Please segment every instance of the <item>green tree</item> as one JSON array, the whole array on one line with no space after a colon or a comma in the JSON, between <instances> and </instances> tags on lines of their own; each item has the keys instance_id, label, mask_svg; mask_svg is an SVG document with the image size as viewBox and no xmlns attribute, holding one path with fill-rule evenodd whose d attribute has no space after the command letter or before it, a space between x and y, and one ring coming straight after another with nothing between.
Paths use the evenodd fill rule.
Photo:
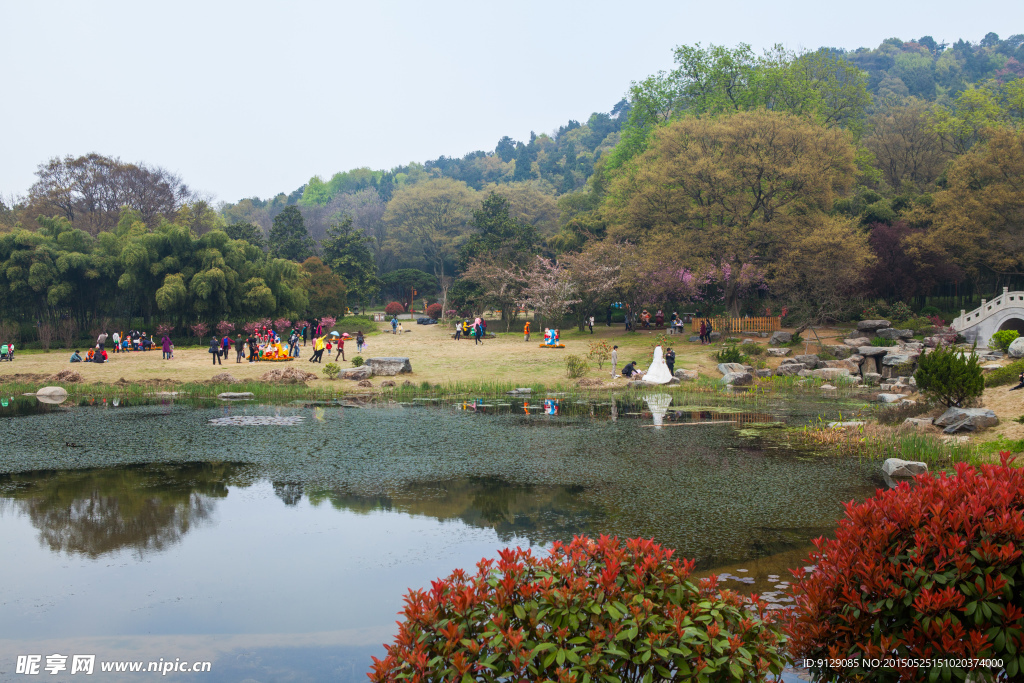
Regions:
<instances>
[{"instance_id":1,"label":"green tree","mask_svg":"<svg viewBox=\"0 0 1024 683\"><path fill-rule=\"evenodd\" d=\"M308 299L308 307L305 313L309 316L318 318L327 315L339 318L344 316L347 304L346 289L344 281L316 256L306 259L300 266L303 287L306 291Z\"/></svg>"},{"instance_id":2,"label":"green tree","mask_svg":"<svg viewBox=\"0 0 1024 683\"><path fill-rule=\"evenodd\" d=\"M272 256L298 262L303 261L313 254L313 244L305 225L302 215L298 208L294 206L288 206L274 218L269 237L270 251Z\"/></svg>"},{"instance_id":3,"label":"green tree","mask_svg":"<svg viewBox=\"0 0 1024 683\"><path fill-rule=\"evenodd\" d=\"M465 243L460 251L460 264L463 270L470 261L481 258L497 266L503 266L511 264L526 265L539 250L540 242L539 235L533 226L510 215L510 203L507 197L492 191L480 208L473 213L473 224L477 230Z\"/></svg>"},{"instance_id":4,"label":"green tree","mask_svg":"<svg viewBox=\"0 0 1024 683\"><path fill-rule=\"evenodd\" d=\"M400 302L411 305L416 297L433 297L437 291L439 284L436 278L429 273L416 269L400 269L383 275L381 279L384 288L390 296L394 296Z\"/></svg>"},{"instance_id":5,"label":"green tree","mask_svg":"<svg viewBox=\"0 0 1024 683\"><path fill-rule=\"evenodd\" d=\"M919 390L949 407L961 407L968 401L982 395L984 388L984 380L978 357L975 353L965 354L959 349L951 347L938 347L934 351L920 356L917 369L914 375Z\"/></svg>"},{"instance_id":6,"label":"green tree","mask_svg":"<svg viewBox=\"0 0 1024 683\"><path fill-rule=\"evenodd\" d=\"M267 246L261 229L256 224L249 222L239 222L227 226L223 229L231 239L242 240L254 245L266 251Z\"/></svg>"},{"instance_id":7,"label":"green tree","mask_svg":"<svg viewBox=\"0 0 1024 683\"><path fill-rule=\"evenodd\" d=\"M364 306L378 293L381 284L367 236L354 228L351 216L328 227L326 238L320 243L324 260L334 273L340 277L345 284L349 301Z\"/></svg>"}]
</instances>

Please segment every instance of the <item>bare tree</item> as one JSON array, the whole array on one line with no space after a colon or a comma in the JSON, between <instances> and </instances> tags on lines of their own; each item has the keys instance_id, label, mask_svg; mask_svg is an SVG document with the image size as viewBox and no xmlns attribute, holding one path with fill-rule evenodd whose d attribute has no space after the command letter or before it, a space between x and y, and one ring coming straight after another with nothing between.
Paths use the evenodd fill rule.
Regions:
<instances>
[{"instance_id":1,"label":"bare tree","mask_svg":"<svg viewBox=\"0 0 1024 683\"><path fill-rule=\"evenodd\" d=\"M59 321L57 328L57 336L62 342L65 348L70 349L77 338L78 326L74 319L70 316Z\"/></svg>"},{"instance_id":2,"label":"bare tree","mask_svg":"<svg viewBox=\"0 0 1024 683\"><path fill-rule=\"evenodd\" d=\"M38 338L42 347L45 352L49 352L50 348L55 332L54 326L50 323L46 322L39 325L37 329Z\"/></svg>"}]
</instances>

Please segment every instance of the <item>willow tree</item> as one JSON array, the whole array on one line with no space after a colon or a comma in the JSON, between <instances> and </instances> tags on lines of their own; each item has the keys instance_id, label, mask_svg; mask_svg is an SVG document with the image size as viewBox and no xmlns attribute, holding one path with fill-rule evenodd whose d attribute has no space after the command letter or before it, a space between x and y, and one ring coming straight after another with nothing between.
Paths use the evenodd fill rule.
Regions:
<instances>
[{"instance_id":1,"label":"willow tree","mask_svg":"<svg viewBox=\"0 0 1024 683\"><path fill-rule=\"evenodd\" d=\"M655 130L647 150L616 172L603 206L612 239L651 245L660 253L672 254L682 266L707 268L736 273L752 266L763 270L769 285L784 290L793 274L776 267L792 244L812 229L808 216L827 214L835 198L848 190L853 180L855 150L848 133L837 127L830 128L790 114L760 110L713 118L708 116L681 120ZM725 282L724 300L731 313L737 316L742 293L735 278Z\"/></svg>"}]
</instances>

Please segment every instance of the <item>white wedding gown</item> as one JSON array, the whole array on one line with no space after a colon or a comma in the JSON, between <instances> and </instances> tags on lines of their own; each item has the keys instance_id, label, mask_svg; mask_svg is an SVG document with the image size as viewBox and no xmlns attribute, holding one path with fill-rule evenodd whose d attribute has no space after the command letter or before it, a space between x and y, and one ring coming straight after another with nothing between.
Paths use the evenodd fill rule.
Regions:
<instances>
[{"instance_id":1,"label":"white wedding gown","mask_svg":"<svg viewBox=\"0 0 1024 683\"><path fill-rule=\"evenodd\" d=\"M666 384L671 381L672 376L664 359L662 347L657 345L654 352L654 358L648 370L642 379L646 382L656 384Z\"/></svg>"}]
</instances>

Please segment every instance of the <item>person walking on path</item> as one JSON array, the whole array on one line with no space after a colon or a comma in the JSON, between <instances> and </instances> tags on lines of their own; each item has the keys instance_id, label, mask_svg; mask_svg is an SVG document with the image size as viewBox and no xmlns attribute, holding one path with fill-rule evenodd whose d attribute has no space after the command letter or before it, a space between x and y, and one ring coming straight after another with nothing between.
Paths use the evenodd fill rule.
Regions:
<instances>
[{"instance_id":1,"label":"person walking on path","mask_svg":"<svg viewBox=\"0 0 1024 683\"><path fill-rule=\"evenodd\" d=\"M342 361L346 360L344 353L344 348L345 338L346 337L342 336L337 339L337 353L335 358L335 362L339 357Z\"/></svg>"},{"instance_id":2,"label":"person walking on path","mask_svg":"<svg viewBox=\"0 0 1024 683\"><path fill-rule=\"evenodd\" d=\"M162 343L162 358L165 360L169 360L171 357L171 341L169 337L165 334L162 338L161 345Z\"/></svg>"},{"instance_id":3,"label":"person walking on path","mask_svg":"<svg viewBox=\"0 0 1024 683\"><path fill-rule=\"evenodd\" d=\"M524 338L525 342L530 342L530 322L526 321L524 328Z\"/></svg>"},{"instance_id":4,"label":"person walking on path","mask_svg":"<svg viewBox=\"0 0 1024 683\"><path fill-rule=\"evenodd\" d=\"M301 331L302 343L303 347L306 345L307 341L308 328L308 324L304 324Z\"/></svg>"},{"instance_id":5,"label":"person walking on path","mask_svg":"<svg viewBox=\"0 0 1024 683\"><path fill-rule=\"evenodd\" d=\"M393 317L391 321L391 325L393 330L393 334L397 334L397 326L398 324L397 317Z\"/></svg>"},{"instance_id":6,"label":"person walking on path","mask_svg":"<svg viewBox=\"0 0 1024 683\"><path fill-rule=\"evenodd\" d=\"M232 345L232 341L229 335L225 335L222 341L222 355L224 359L227 359L230 350Z\"/></svg>"},{"instance_id":7,"label":"person walking on path","mask_svg":"<svg viewBox=\"0 0 1024 683\"><path fill-rule=\"evenodd\" d=\"M323 354L326 346L325 335L314 340L314 353L308 362L314 362L321 363Z\"/></svg>"},{"instance_id":8,"label":"person walking on path","mask_svg":"<svg viewBox=\"0 0 1024 683\"><path fill-rule=\"evenodd\" d=\"M665 363L668 367L670 374L674 375L674 364L676 357L674 350L670 346L664 356Z\"/></svg>"},{"instance_id":9,"label":"person walking on path","mask_svg":"<svg viewBox=\"0 0 1024 683\"><path fill-rule=\"evenodd\" d=\"M475 345L482 343L481 338L482 330L480 324L474 324L473 329L473 334L475 342Z\"/></svg>"},{"instance_id":10,"label":"person walking on path","mask_svg":"<svg viewBox=\"0 0 1024 683\"><path fill-rule=\"evenodd\" d=\"M617 363L617 352L618 346L614 345L611 352L611 371L612 379L619 377L616 373Z\"/></svg>"},{"instance_id":11,"label":"person walking on path","mask_svg":"<svg viewBox=\"0 0 1024 683\"><path fill-rule=\"evenodd\" d=\"M240 333L234 341L234 345L236 352L236 363L241 363L244 357L245 353L245 340Z\"/></svg>"},{"instance_id":12,"label":"person walking on path","mask_svg":"<svg viewBox=\"0 0 1024 683\"><path fill-rule=\"evenodd\" d=\"M358 330L356 335L357 353L361 353L363 349L365 343L365 339L362 330Z\"/></svg>"},{"instance_id":13,"label":"person walking on path","mask_svg":"<svg viewBox=\"0 0 1024 683\"><path fill-rule=\"evenodd\" d=\"M591 315L588 320L589 329L591 334L593 334L593 328L595 320L593 315Z\"/></svg>"},{"instance_id":14,"label":"person walking on path","mask_svg":"<svg viewBox=\"0 0 1024 683\"><path fill-rule=\"evenodd\" d=\"M214 365L221 364L220 347L220 341L216 337L212 337L210 343L209 352L212 357L212 364Z\"/></svg>"},{"instance_id":15,"label":"person walking on path","mask_svg":"<svg viewBox=\"0 0 1024 683\"><path fill-rule=\"evenodd\" d=\"M97 344L100 349L104 349L108 334L104 331L98 335L97 340Z\"/></svg>"},{"instance_id":16,"label":"person walking on path","mask_svg":"<svg viewBox=\"0 0 1024 683\"><path fill-rule=\"evenodd\" d=\"M455 327L454 341L460 341L462 334L462 327L460 322L456 322Z\"/></svg>"},{"instance_id":17,"label":"person walking on path","mask_svg":"<svg viewBox=\"0 0 1024 683\"><path fill-rule=\"evenodd\" d=\"M248 362L251 363L257 362L258 358L257 348L258 344L255 334L251 334L246 341L249 348L249 355Z\"/></svg>"}]
</instances>

